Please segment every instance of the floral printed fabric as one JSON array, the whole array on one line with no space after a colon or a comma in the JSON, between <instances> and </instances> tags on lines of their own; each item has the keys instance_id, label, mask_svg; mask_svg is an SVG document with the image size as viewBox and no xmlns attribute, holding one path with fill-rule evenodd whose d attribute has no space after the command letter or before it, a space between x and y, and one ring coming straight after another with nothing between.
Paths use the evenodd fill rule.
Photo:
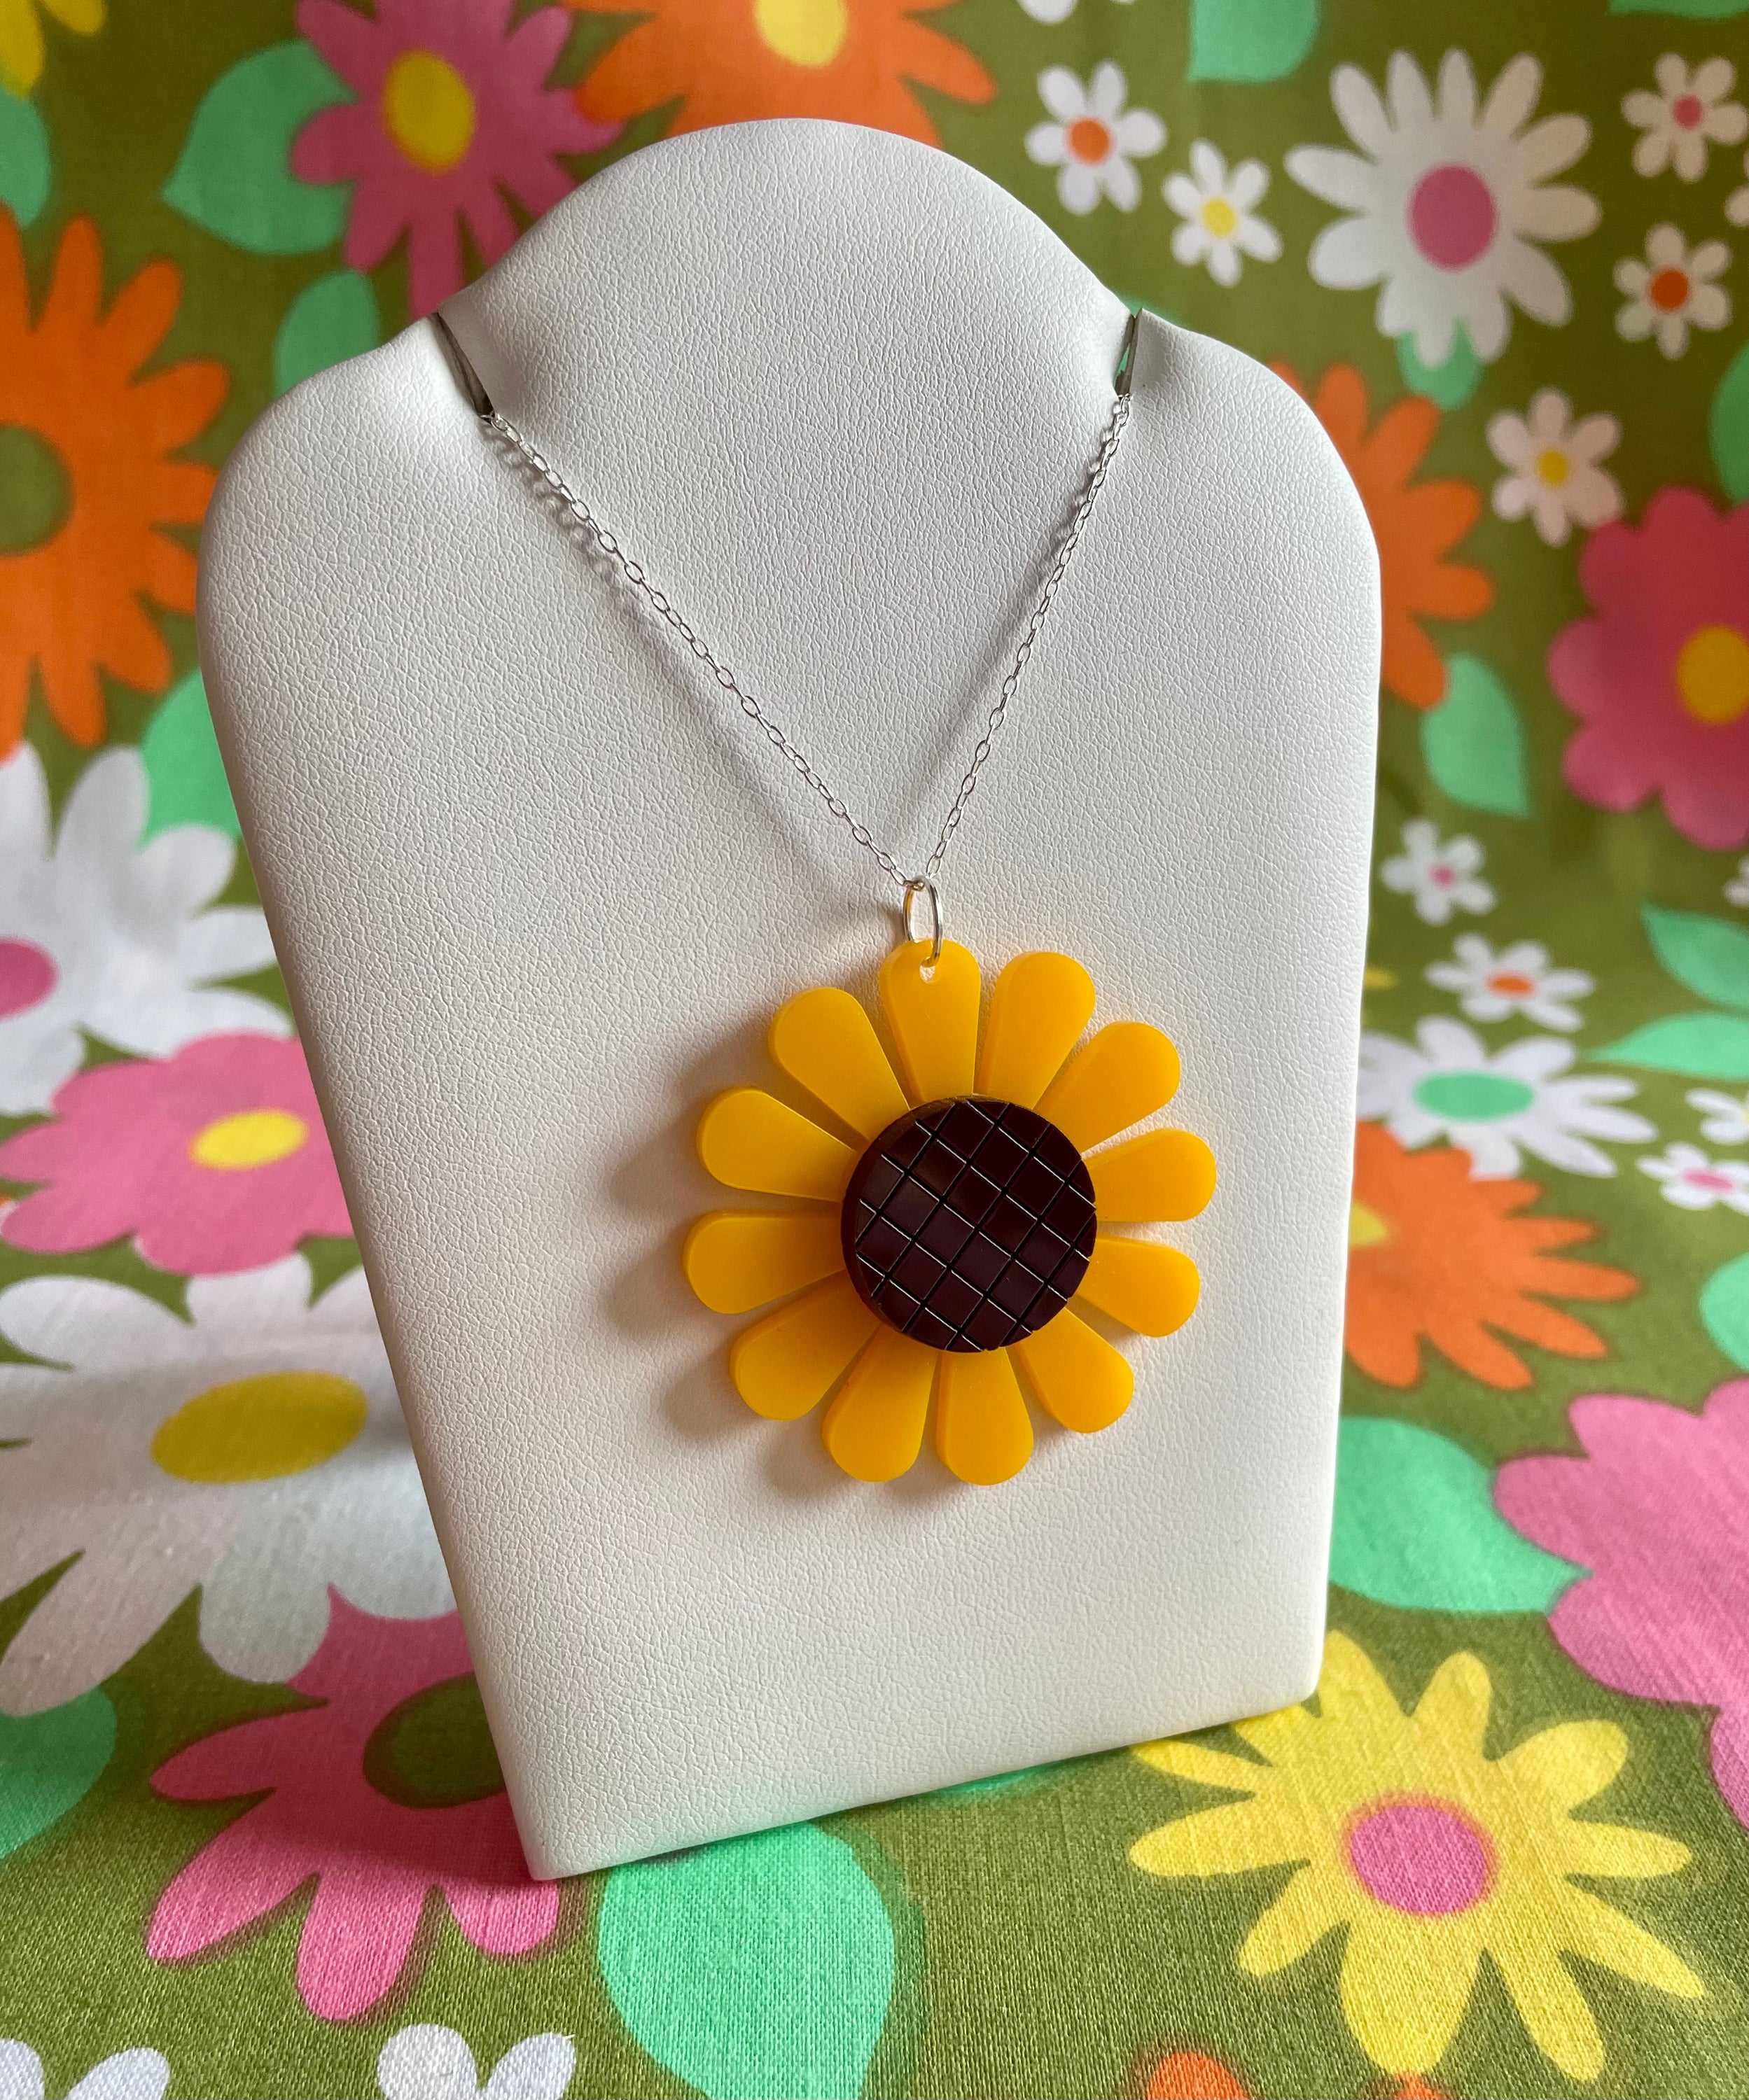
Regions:
<instances>
[{"instance_id":1,"label":"floral printed fabric","mask_svg":"<svg viewBox=\"0 0 1749 2100\"><path fill-rule=\"evenodd\" d=\"M567 2095L1741 2095L1749 2081L1749 7L1727 0L1589 0L1562 9L1376 0L0 0L0 2100L302 2095L555 2100ZM227 448L276 393L424 313L597 167L668 130L779 113L862 121L942 146L1011 188L1126 298L1237 343L1298 387L1354 479L1378 539L1385 602L1374 920L1363 1022L1330 1638L1317 1701L1199 1736L1004 1777L551 1886L530 1882L205 710L192 624L200 523Z\"/></svg>"}]
</instances>

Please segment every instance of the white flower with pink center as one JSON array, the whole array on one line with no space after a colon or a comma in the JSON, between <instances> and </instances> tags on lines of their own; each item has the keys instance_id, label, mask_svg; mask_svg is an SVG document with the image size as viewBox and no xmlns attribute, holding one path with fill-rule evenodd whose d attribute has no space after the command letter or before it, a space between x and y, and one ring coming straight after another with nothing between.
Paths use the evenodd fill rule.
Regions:
<instances>
[{"instance_id":1,"label":"white flower with pink center","mask_svg":"<svg viewBox=\"0 0 1749 2100\"><path fill-rule=\"evenodd\" d=\"M1497 899L1491 886L1479 878L1485 860L1484 850L1476 840L1464 834L1442 842L1433 823L1418 818L1404 825L1402 834L1402 853L1383 862L1380 876L1387 889L1411 897L1417 914L1426 924L1446 924L1456 910L1479 915L1492 909Z\"/></svg>"},{"instance_id":2,"label":"white flower with pink center","mask_svg":"<svg viewBox=\"0 0 1749 2100\"><path fill-rule=\"evenodd\" d=\"M25 743L0 769L0 1114L47 1111L55 1091L84 1061L83 1031L128 1052L163 1057L210 1033L290 1034L289 1017L270 1002L240 990L214 988L213 981L255 973L274 960L263 915L255 907L209 907L229 880L236 858L233 841L218 829L180 825L146 839L148 786L138 750L122 747L102 753L80 775L54 829L42 761Z\"/></svg>"},{"instance_id":3,"label":"white flower with pink center","mask_svg":"<svg viewBox=\"0 0 1749 2100\"><path fill-rule=\"evenodd\" d=\"M1685 1143L1671 1143L1662 1155L1642 1158L1638 1163L1642 1171L1660 1184L1660 1191L1665 1200L1686 1210L1705 1211L1720 1206L1749 1216L1749 1163L1735 1161L1714 1161L1698 1146Z\"/></svg>"},{"instance_id":4,"label":"white flower with pink center","mask_svg":"<svg viewBox=\"0 0 1749 2100\"><path fill-rule=\"evenodd\" d=\"M1385 99L1358 68L1344 64L1332 77L1332 102L1358 154L1307 144L1287 155L1287 172L1306 190L1352 214L1326 227L1314 243L1308 267L1318 283L1343 289L1380 285L1376 324L1391 338L1412 333L1419 358L1436 367L1450 355L1460 324L1480 359L1497 358L1508 339L1511 303L1542 323L1561 325L1571 316L1571 294L1565 276L1538 244L1583 236L1599 223L1600 207L1588 192L1548 181L1579 159L1590 142L1590 126L1578 114L1559 114L1530 125L1541 87L1541 66L1527 53L1508 63L1478 109L1477 86L1469 56L1453 50L1441 61L1436 98L1416 61L1402 51L1389 60Z\"/></svg>"},{"instance_id":5,"label":"white flower with pink center","mask_svg":"<svg viewBox=\"0 0 1749 2100\"><path fill-rule=\"evenodd\" d=\"M1642 134L1634 146L1632 161L1638 174L1654 178L1672 166L1681 179L1695 183L1705 174L1710 143L1734 144L1749 136L1749 109L1729 98L1736 80L1735 67L1725 57L1711 57L1691 69L1681 56L1667 53L1653 68L1658 90L1638 90L1625 96L1621 106L1623 117Z\"/></svg>"},{"instance_id":6,"label":"white flower with pink center","mask_svg":"<svg viewBox=\"0 0 1749 2100\"><path fill-rule=\"evenodd\" d=\"M1641 341L1654 336L1663 356L1673 360L1686 351L1691 328L1711 332L1725 327L1733 312L1730 295L1713 280L1729 267L1732 255L1725 243L1715 240L1702 241L1690 249L1679 230L1668 223L1654 226L1646 236L1644 260L1627 258L1615 264L1614 283L1627 300L1614 318L1617 333L1627 341Z\"/></svg>"},{"instance_id":7,"label":"white flower with pink center","mask_svg":"<svg viewBox=\"0 0 1749 2100\"><path fill-rule=\"evenodd\" d=\"M1516 942L1498 951L1477 934L1463 934L1454 943L1454 960L1432 964L1424 972L1429 982L1459 995L1460 1008L1470 1020L1494 1021L1519 1016L1539 1026L1570 1031L1580 1026L1580 1015L1570 1002L1595 990L1595 980L1583 971L1552 967L1546 948L1531 941Z\"/></svg>"},{"instance_id":8,"label":"white flower with pink center","mask_svg":"<svg viewBox=\"0 0 1749 2100\"><path fill-rule=\"evenodd\" d=\"M1126 212L1137 208L1142 187L1132 161L1158 153L1167 142L1167 127L1157 114L1145 108L1127 108L1128 85L1122 70L1109 60L1098 64L1085 84L1067 68L1051 67L1038 77L1038 92L1053 121L1035 126L1026 136L1026 151L1035 164L1059 169L1056 188L1063 207L1078 215L1093 212L1102 195Z\"/></svg>"},{"instance_id":9,"label":"white flower with pink center","mask_svg":"<svg viewBox=\"0 0 1749 2100\"><path fill-rule=\"evenodd\" d=\"M1543 541L1553 546L1566 544L1574 524L1588 531L1620 515L1623 506L1620 486L1598 463L1614 451L1622 435L1619 421L1608 414L1594 414L1574 421L1568 397L1554 388L1537 392L1523 417L1503 411L1489 420L1486 434L1491 450L1508 472L1495 483L1491 498L1496 514L1512 521L1530 516Z\"/></svg>"},{"instance_id":10,"label":"white flower with pink center","mask_svg":"<svg viewBox=\"0 0 1749 2100\"><path fill-rule=\"evenodd\" d=\"M1749 1143L1749 1094L1740 1096L1708 1088L1690 1090L1686 1097L1689 1105L1702 1112L1701 1134L1715 1143L1731 1145Z\"/></svg>"},{"instance_id":11,"label":"white flower with pink center","mask_svg":"<svg viewBox=\"0 0 1749 2100\"><path fill-rule=\"evenodd\" d=\"M1724 885L1723 893L1726 902L1749 909L1749 856L1745 856L1739 862L1736 872Z\"/></svg>"}]
</instances>

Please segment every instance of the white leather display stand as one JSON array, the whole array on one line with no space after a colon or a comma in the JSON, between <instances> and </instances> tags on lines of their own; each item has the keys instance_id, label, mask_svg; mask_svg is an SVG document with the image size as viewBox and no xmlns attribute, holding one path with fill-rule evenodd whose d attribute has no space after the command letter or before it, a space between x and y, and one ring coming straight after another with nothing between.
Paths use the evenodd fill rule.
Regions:
<instances>
[{"instance_id":1,"label":"white leather display stand","mask_svg":"<svg viewBox=\"0 0 1749 2100\"><path fill-rule=\"evenodd\" d=\"M1200 1264L1201 1306L1176 1336L1133 1344L1137 1397L1116 1426L1084 1438L1040 1420L1033 1462L1000 1488L962 1487L932 1454L889 1487L847 1480L802 1422L756 1418L727 1382L728 1321L693 1300L678 1265L686 1227L730 1198L696 1164L692 1129L718 1089L780 1083L762 1048L770 1014L798 989L840 983L865 997L897 932L894 893L708 678L580 546L479 430L430 324L297 387L256 423L227 466L205 532L200 614L204 669L258 878L320 1090L532 1870L548 1877L1207 1724L1301 1698L1318 1669L1331 1507L1378 659L1376 558L1358 499L1316 421L1285 386L1236 351L1143 316L1128 433L945 871L949 931L995 973L1017 951L1057 947L1089 965L1106 1018L1156 1021L1180 1047L1183 1086L1164 1118L1209 1140L1221 1181L1204 1216L1166 1232ZM1107 418L1125 309L1023 206L946 155L863 129L786 121L685 135L598 174L444 310L490 391L903 858L932 840Z\"/></svg>"}]
</instances>

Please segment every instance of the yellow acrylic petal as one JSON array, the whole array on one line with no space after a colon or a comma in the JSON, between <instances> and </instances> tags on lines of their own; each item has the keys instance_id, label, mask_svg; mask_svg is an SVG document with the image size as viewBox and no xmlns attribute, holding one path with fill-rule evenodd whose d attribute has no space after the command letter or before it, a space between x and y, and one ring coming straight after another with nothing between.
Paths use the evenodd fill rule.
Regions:
<instances>
[{"instance_id":1,"label":"yellow acrylic petal","mask_svg":"<svg viewBox=\"0 0 1749 2100\"><path fill-rule=\"evenodd\" d=\"M1075 1056L1037 1103L1038 1112L1061 1129L1084 1153L1163 1107L1177 1089L1180 1060L1173 1043L1159 1030L1145 1023L1119 1021L1102 1028Z\"/></svg>"},{"instance_id":2,"label":"yellow acrylic petal","mask_svg":"<svg viewBox=\"0 0 1749 2100\"><path fill-rule=\"evenodd\" d=\"M819 988L800 994L786 1003L773 1018L767 1036L768 1051L779 1067L851 1128L869 1140L906 1113L910 1105L864 1008L849 992L836 988Z\"/></svg>"},{"instance_id":3,"label":"yellow acrylic petal","mask_svg":"<svg viewBox=\"0 0 1749 2100\"><path fill-rule=\"evenodd\" d=\"M735 1188L837 1202L842 1196L856 1157L851 1148L775 1097L757 1088L744 1086L718 1095L706 1109L696 1131L696 1149L701 1162L717 1180Z\"/></svg>"},{"instance_id":4,"label":"yellow acrylic petal","mask_svg":"<svg viewBox=\"0 0 1749 2100\"><path fill-rule=\"evenodd\" d=\"M1127 1359L1102 1336L1066 1307L1045 1325L1011 1347L1040 1405L1063 1427L1085 1434L1102 1430L1117 1419L1128 1405L1133 1392L1133 1371Z\"/></svg>"},{"instance_id":5,"label":"yellow acrylic petal","mask_svg":"<svg viewBox=\"0 0 1749 2100\"><path fill-rule=\"evenodd\" d=\"M1267 1768L1252 1761L1182 1739L1164 1739L1134 1746L1132 1754L1145 1763L1170 1776L1250 1796L1259 1791L1270 1780Z\"/></svg>"},{"instance_id":6,"label":"yellow acrylic petal","mask_svg":"<svg viewBox=\"0 0 1749 2100\"><path fill-rule=\"evenodd\" d=\"M1202 1138L1181 1129L1161 1129L1142 1134L1090 1158L1086 1162L1092 1180L1099 1220L1105 1224L1185 1220L1197 1215L1206 1206L1215 1189L1217 1170L1213 1154Z\"/></svg>"},{"instance_id":7,"label":"yellow acrylic petal","mask_svg":"<svg viewBox=\"0 0 1749 2100\"><path fill-rule=\"evenodd\" d=\"M1337 1877L1325 1866L1310 1866L1296 1873L1275 1903L1259 1918L1240 1947L1236 1957L1238 1966L1246 1974L1259 1977L1271 1974L1303 1957L1325 1935L1352 1915L1354 1907Z\"/></svg>"},{"instance_id":8,"label":"yellow acrylic petal","mask_svg":"<svg viewBox=\"0 0 1749 2100\"><path fill-rule=\"evenodd\" d=\"M1078 1295L1111 1317L1142 1335L1158 1337L1170 1334L1183 1325L1196 1308L1200 1282L1195 1264L1179 1250L1154 1242L1100 1233Z\"/></svg>"},{"instance_id":9,"label":"yellow acrylic petal","mask_svg":"<svg viewBox=\"0 0 1749 2100\"><path fill-rule=\"evenodd\" d=\"M1520 2017L1535 2045L1570 2078L1586 2083L1598 2078L1605 2063L1605 2051L1594 2016L1570 1973L1558 1957L1551 1935L1527 1919L1523 1932L1495 1935L1488 1948Z\"/></svg>"},{"instance_id":10,"label":"yellow acrylic petal","mask_svg":"<svg viewBox=\"0 0 1749 2100\"><path fill-rule=\"evenodd\" d=\"M1016 956L1003 968L994 987L977 1076L978 1093L1032 1108L1053 1079L1091 1018L1096 998L1093 979L1081 964L1065 955L1042 951Z\"/></svg>"},{"instance_id":11,"label":"yellow acrylic petal","mask_svg":"<svg viewBox=\"0 0 1749 2100\"><path fill-rule=\"evenodd\" d=\"M879 1324L846 1276L838 1276L818 1285L743 1330L732 1343L728 1357L731 1377L742 1398L753 1411L771 1420L793 1420L819 1404L845 1371Z\"/></svg>"},{"instance_id":12,"label":"yellow acrylic petal","mask_svg":"<svg viewBox=\"0 0 1749 2100\"><path fill-rule=\"evenodd\" d=\"M851 1477L870 1482L889 1480L908 1471L917 1456L940 1352L911 1340L894 1329L881 1326L855 1365L823 1417L822 1436L830 1456Z\"/></svg>"},{"instance_id":13,"label":"yellow acrylic petal","mask_svg":"<svg viewBox=\"0 0 1749 2100\"><path fill-rule=\"evenodd\" d=\"M897 1049L900 1073L916 1105L973 1092L981 978L976 960L963 946L947 942L934 966L928 964L928 942L904 943L889 955L880 971L880 991L886 1017Z\"/></svg>"},{"instance_id":14,"label":"yellow acrylic petal","mask_svg":"<svg viewBox=\"0 0 1749 2100\"><path fill-rule=\"evenodd\" d=\"M1628 1756L1628 1741L1623 1730L1611 1721L1571 1721L1545 1729L1514 1748L1498 1761L1497 1771L1514 1791L1537 1793L1553 1809L1566 1811L1600 1793L1618 1776Z\"/></svg>"},{"instance_id":15,"label":"yellow acrylic petal","mask_svg":"<svg viewBox=\"0 0 1749 2100\"><path fill-rule=\"evenodd\" d=\"M815 1212L715 1211L696 1220L682 1250L683 1272L698 1298L712 1310L727 1314L749 1311L842 1270L844 1260L837 1215Z\"/></svg>"},{"instance_id":16,"label":"yellow acrylic petal","mask_svg":"<svg viewBox=\"0 0 1749 2100\"><path fill-rule=\"evenodd\" d=\"M1340 1984L1341 2007L1356 2040L1381 2068L1400 2078L1429 2070L1446 2052L1464 2016L1474 1988L1481 1948L1476 1935L1428 1929L1423 1921L1370 1907L1354 1921L1344 1954Z\"/></svg>"},{"instance_id":17,"label":"yellow acrylic petal","mask_svg":"<svg viewBox=\"0 0 1749 2100\"><path fill-rule=\"evenodd\" d=\"M941 1358L934 1436L938 1454L950 1471L969 1485L994 1485L1012 1478L1026 1465L1033 1449L1033 1432L1026 1404L1005 1349L978 1352L947 1352Z\"/></svg>"}]
</instances>

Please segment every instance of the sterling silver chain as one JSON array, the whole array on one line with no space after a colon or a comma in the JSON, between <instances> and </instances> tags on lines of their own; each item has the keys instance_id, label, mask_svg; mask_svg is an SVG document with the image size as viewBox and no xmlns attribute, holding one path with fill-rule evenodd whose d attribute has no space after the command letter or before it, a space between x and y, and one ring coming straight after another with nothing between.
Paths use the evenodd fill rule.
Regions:
<instances>
[{"instance_id":1,"label":"sterling silver chain","mask_svg":"<svg viewBox=\"0 0 1749 2100\"><path fill-rule=\"evenodd\" d=\"M743 713L901 891L908 932L913 938L932 938L934 953L939 954L942 922L938 880L943 862L1005 721L1018 686L1115 457L1131 409L1130 388L1137 316L1132 313L1117 367L1112 404L1099 446L1080 485L1072 509L1054 544L1054 554L1036 602L929 857L917 873L908 875L890 850L881 845L779 722L689 623L532 441L496 408L439 311L432 314L483 428L509 445L542 481L600 553L736 703ZM926 931L918 933L916 908L925 904L930 915Z\"/></svg>"}]
</instances>

